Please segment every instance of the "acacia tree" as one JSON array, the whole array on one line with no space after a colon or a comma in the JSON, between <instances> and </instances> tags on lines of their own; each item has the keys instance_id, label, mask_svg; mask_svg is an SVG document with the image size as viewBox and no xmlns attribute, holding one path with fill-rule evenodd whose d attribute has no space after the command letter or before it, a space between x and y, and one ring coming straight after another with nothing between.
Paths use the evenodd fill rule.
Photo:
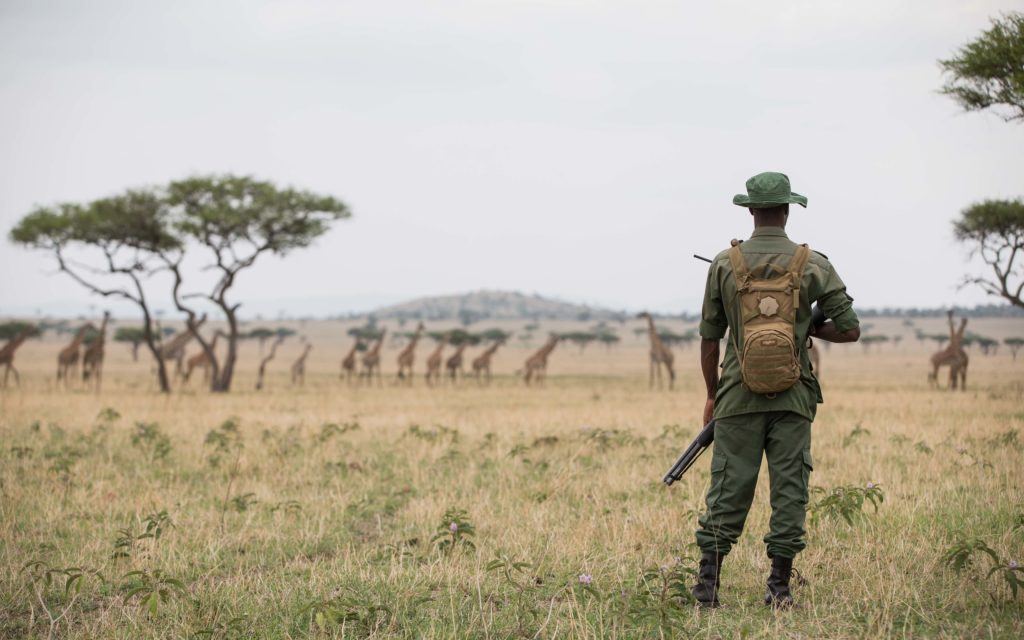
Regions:
<instances>
[{"instance_id":1,"label":"acacia tree","mask_svg":"<svg viewBox=\"0 0 1024 640\"><path fill-rule=\"evenodd\" d=\"M351 216L347 206L336 198L290 188L279 188L269 182L229 175L225 176L200 176L170 183L165 199L173 212L175 229L183 238L196 243L208 252L210 261L206 266L217 274L216 282L206 292L186 291L181 254L167 253L164 262L174 277L173 296L175 306L187 316L187 323L211 363L211 391L223 392L230 391L237 356L239 330L237 314L240 303L229 300L229 294L240 273L254 265L262 254L284 255L295 249L306 247L328 230L331 222ZM194 331L199 317L193 303L196 298L213 304L222 312L227 323L227 351L222 363L218 360L209 341Z\"/></svg>"},{"instance_id":2,"label":"acacia tree","mask_svg":"<svg viewBox=\"0 0 1024 640\"><path fill-rule=\"evenodd\" d=\"M948 79L941 90L943 94L951 96L965 111L976 111L999 107L1001 116L1005 121L1024 120L1024 13L1012 12L992 21L992 27L977 38L960 48L955 57L939 62Z\"/></svg>"},{"instance_id":3,"label":"acacia tree","mask_svg":"<svg viewBox=\"0 0 1024 640\"><path fill-rule=\"evenodd\" d=\"M1006 344L1010 350L1012 355L1013 360L1015 360L1020 349L1024 344L1024 338L1018 337L1008 337L1003 340L1004 344Z\"/></svg>"},{"instance_id":4,"label":"acacia tree","mask_svg":"<svg viewBox=\"0 0 1024 640\"><path fill-rule=\"evenodd\" d=\"M138 362L138 352L139 348L145 341L145 330L141 327L119 327L115 332L113 338L114 342L121 342L130 345L133 361Z\"/></svg>"},{"instance_id":5,"label":"acacia tree","mask_svg":"<svg viewBox=\"0 0 1024 640\"><path fill-rule=\"evenodd\" d=\"M147 190L134 190L118 196L98 200L86 205L68 203L50 207L40 207L26 215L10 232L11 241L28 247L51 251L59 269L93 294L132 301L142 313L144 340L157 362L158 378L161 392L170 392L169 379L159 350L158 337L153 330L153 317L143 283L162 269L162 260L157 257L181 253L181 243L170 231L167 210L158 194Z\"/></svg>"},{"instance_id":6,"label":"acacia tree","mask_svg":"<svg viewBox=\"0 0 1024 640\"><path fill-rule=\"evenodd\" d=\"M1024 201L991 200L970 206L961 213L961 217L954 222L954 234L957 239L969 246L971 254L979 256L991 269L991 274L968 276L963 283L980 286L988 294L1004 298L1015 306L1024 308L1022 297L1024 293Z\"/></svg>"}]
</instances>

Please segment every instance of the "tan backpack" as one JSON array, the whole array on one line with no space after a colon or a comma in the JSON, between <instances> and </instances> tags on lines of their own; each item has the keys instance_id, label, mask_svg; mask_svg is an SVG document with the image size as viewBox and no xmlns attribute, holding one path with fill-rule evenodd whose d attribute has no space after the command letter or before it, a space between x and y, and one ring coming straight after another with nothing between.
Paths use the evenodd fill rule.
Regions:
<instances>
[{"instance_id":1,"label":"tan backpack","mask_svg":"<svg viewBox=\"0 0 1024 640\"><path fill-rule=\"evenodd\" d=\"M796 384L802 374L795 328L796 314L800 304L800 290L803 271L811 253L807 244L798 247L785 272L771 279L759 279L752 276L742 255L738 241L733 241L729 256L739 296L742 331L742 349L737 339L737 331L733 331L733 338L740 362L742 381L749 390L755 393L771 395L784 391Z\"/></svg>"}]
</instances>

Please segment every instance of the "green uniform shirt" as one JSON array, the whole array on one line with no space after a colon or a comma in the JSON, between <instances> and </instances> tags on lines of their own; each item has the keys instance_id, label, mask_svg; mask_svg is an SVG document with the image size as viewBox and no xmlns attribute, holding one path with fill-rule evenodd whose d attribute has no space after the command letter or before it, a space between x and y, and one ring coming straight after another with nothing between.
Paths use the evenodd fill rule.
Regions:
<instances>
[{"instance_id":1,"label":"green uniform shirt","mask_svg":"<svg viewBox=\"0 0 1024 640\"><path fill-rule=\"evenodd\" d=\"M791 388L772 397L751 392L742 384L738 357L732 336L728 341L717 391L714 416L720 418L749 413L791 410L813 421L817 404L823 401L818 381L812 372L806 346L811 320L811 306L818 301L828 318L834 322L838 331L846 331L858 326L859 321L852 307L852 298L846 294L846 287L825 255L812 252L804 270L795 328L800 350L802 372L800 381ZM709 269L699 331L702 338L721 341L729 329L730 336L741 335L737 289L727 250L718 254ZM781 227L763 227L755 229L750 239L740 244L741 252L753 276L762 277L764 268L771 263L773 275L777 276L784 272L798 245L790 240Z\"/></svg>"}]
</instances>

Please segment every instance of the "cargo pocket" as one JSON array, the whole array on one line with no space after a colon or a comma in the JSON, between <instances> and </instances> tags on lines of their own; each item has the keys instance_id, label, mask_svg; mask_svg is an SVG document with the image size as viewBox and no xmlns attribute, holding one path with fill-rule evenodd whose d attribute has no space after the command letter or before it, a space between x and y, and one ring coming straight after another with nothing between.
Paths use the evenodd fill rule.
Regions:
<instances>
[{"instance_id":1,"label":"cargo pocket","mask_svg":"<svg viewBox=\"0 0 1024 640\"><path fill-rule=\"evenodd\" d=\"M812 456L809 450L804 450L802 453L802 475L805 492L809 486L809 480L810 474L813 470Z\"/></svg>"},{"instance_id":2,"label":"cargo pocket","mask_svg":"<svg viewBox=\"0 0 1024 640\"><path fill-rule=\"evenodd\" d=\"M723 455L718 457L713 457L711 463L711 483L707 498L707 505L709 510L715 507L720 499L725 478L726 466L726 459Z\"/></svg>"}]
</instances>

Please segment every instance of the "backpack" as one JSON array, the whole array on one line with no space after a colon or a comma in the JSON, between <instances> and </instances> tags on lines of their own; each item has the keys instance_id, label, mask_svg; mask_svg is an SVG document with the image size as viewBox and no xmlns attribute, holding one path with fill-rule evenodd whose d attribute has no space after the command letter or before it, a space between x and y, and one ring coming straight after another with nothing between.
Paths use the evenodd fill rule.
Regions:
<instances>
[{"instance_id":1,"label":"backpack","mask_svg":"<svg viewBox=\"0 0 1024 640\"><path fill-rule=\"evenodd\" d=\"M729 255L739 299L741 330L732 332L739 361L743 383L752 392L771 396L791 388L800 379L801 367L795 328L796 314L800 304L800 290L804 268L809 258L810 250L806 243L798 246L784 273L769 279L754 278L750 272L740 250L740 241L733 240ZM742 332L742 349L737 340L737 335Z\"/></svg>"}]
</instances>

